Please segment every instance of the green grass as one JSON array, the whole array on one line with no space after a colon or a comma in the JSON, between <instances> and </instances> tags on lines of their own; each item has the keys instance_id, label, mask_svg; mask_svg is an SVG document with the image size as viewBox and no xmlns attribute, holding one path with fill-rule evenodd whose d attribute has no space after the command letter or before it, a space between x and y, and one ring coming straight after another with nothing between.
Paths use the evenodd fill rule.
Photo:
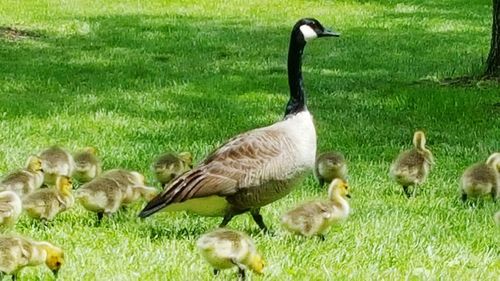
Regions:
<instances>
[{"instance_id":1,"label":"green grass","mask_svg":"<svg viewBox=\"0 0 500 281\"><path fill-rule=\"evenodd\" d=\"M315 117L320 151L333 149L343 151L348 159L353 192L351 217L342 225L331 229L325 242L290 236L279 226L279 216L293 205L305 200L326 195L310 175L290 196L263 209L263 216L275 235L261 235L247 214L236 217L229 227L250 232L268 263L265 275L255 280L496 280L500 274L500 234L492 219L493 213L500 208L488 199L476 206L465 206L458 201L458 178L465 167L500 149L500 98L498 86L480 87L444 87L432 82L416 82L422 79L478 74L488 51L490 36L490 3L486 1L304 1L208 1L109 1L3 0L0 4L0 25L31 31L25 39L0 38L0 174L22 166L28 155L56 142L72 150L90 145L98 147L106 168L122 167L142 171L153 182L148 166L155 155L167 150L190 150L198 161L226 139L242 131L269 124L281 118L287 98L286 64L289 30L298 18L312 16L343 34L340 39L317 40L307 45L304 72L310 110ZM211 270L195 250L196 237L218 225L221 220L179 213L160 213L144 221L135 218L142 205L137 204L106 221L99 227L93 227L95 216L79 206L61 215L46 228L24 216L15 228L17 232L39 239L46 239L65 248L68 262L60 273L61 280L189 280L212 280ZM412 134L418 128L428 133L428 143L438 163L416 198L408 200L387 176L389 164L398 152L410 146ZM44 280L50 276L49 270L40 267L22 270L22 280ZM221 279L234 279L236 272L224 272Z\"/></svg>"}]
</instances>

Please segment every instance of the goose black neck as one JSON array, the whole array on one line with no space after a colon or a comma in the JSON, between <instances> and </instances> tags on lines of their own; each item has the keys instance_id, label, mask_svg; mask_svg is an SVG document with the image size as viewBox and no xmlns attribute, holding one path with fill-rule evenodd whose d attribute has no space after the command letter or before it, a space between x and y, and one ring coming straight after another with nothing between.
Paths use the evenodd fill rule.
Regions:
<instances>
[{"instance_id":1,"label":"goose black neck","mask_svg":"<svg viewBox=\"0 0 500 281\"><path fill-rule=\"evenodd\" d=\"M299 30L295 30L295 32L292 32L291 39L289 47L288 60L288 80L290 91L290 98L286 107L285 116L295 114L300 112L306 110L306 100L305 93L303 85L302 70L302 56L304 48L306 43L302 38Z\"/></svg>"}]
</instances>

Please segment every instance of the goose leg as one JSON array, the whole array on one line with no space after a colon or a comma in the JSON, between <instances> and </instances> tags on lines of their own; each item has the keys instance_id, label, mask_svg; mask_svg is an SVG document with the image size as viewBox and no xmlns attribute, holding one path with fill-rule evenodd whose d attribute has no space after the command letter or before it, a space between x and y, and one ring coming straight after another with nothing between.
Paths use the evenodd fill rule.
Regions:
<instances>
[{"instance_id":1,"label":"goose leg","mask_svg":"<svg viewBox=\"0 0 500 281\"><path fill-rule=\"evenodd\" d=\"M268 229L265 224L263 220L263 218L261 214L260 213L260 208L256 208L258 209L253 209L250 211L252 216L252 217L262 231L266 233L268 232Z\"/></svg>"},{"instance_id":2,"label":"goose leg","mask_svg":"<svg viewBox=\"0 0 500 281\"><path fill-rule=\"evenodd\" d=\"M404 192L409 199L411 196L410 192L409 191L409 187L407 186L403 186L403 187Z\"/></svg>"},{"instance_id":3,"label":"goose leg","mask_svg":"<svg viewBox=\"0 0 500 281\"><path fill-rule=\"evenodd\" d=\"M232 213L228 213L224 216L223 220L219 226L219 228L225 227L230 221L233 217L234 215Z\"/></svg>"}]
</instances>

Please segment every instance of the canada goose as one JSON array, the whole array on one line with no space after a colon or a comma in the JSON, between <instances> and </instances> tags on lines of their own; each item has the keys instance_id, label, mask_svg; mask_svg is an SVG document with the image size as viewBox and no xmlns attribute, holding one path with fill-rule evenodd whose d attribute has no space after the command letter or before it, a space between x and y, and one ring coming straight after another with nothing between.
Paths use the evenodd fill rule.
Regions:
<instances>
[{"instance_id":1,"label":"canada goose","mask_svg":"<svg viewBox=\"0 0 500 281\"><path fill-rule=\"evenodd\" d=\"M398 184L402 185L405 193L409 198L411 195L408 188L410 186L416 186L424 183L434 162L433 156L430 150L425 147L426 141L424 133L420 131L414 132L413 142L415 148L401 152L390 167L390 175Z\"/></svg>"},{"instance_id":2,"label":"canada goose","mask_svg":"<svg viewBox=\"0 0 500 281\"><path fill-rule=\"evenodd\" d=\"M202 235L197 241L197 247L204 259L214 267L214 274L217 275L220 270L234 267L238 267L240 278L245 280L245 269L248 268L257 273L262 274L265 263L261 256L257 253L256 248L253 242L248 236L241 232L222 228L221 228Z\"/></svg>"},{"instance_id":3,"label":"canada goose","mask_svg":"<svg viewBox=\"0 0 500 281\"><path fill-rule=\"evenodd\" d=\"M490 195L494 201L500 196L500 153L493 153L487 160L485 163L476 163L465 170L461 178L461 186L460 186L462 197L461 196L462 201L466 201L468 196L477 196Z\"/></svg>"},{"instance_id":4,"label":"canada goose","mask_svg":"<svg viewBox=\"0 0 500 281\"><path fill-rule=\"evenodd\" d=\"M98 176L101 172L101 163L97 156L97 150L92 147L87 147L82 150L76 153L73 156L75 167L72 175L78 182L83 183L88 182Z\"/></svg>"},{"instance_id":5,"label":"canada goose","mask_svg":"<svg viewBox=\"0 0 500 281\"><path fill-rule=\"evenodd\" d=\"M42 163L40 158L36 156L30 156L27 161L26 168L22 170L16 171L9 174L0 182L0 191L7 190L12 191L16 193L21 197L32 192L36 189L40 188L43 183L44 178L44 174L42 168Z\"/></svg>"},{"instance_id":6,"label":"canada goose","mask_svg":"<svg viewBox=\"0 0 500 281\"><path fill-rule=\"evenodd\" d=\"M62 250L50 243L42 241L33 241L22 237L9 235L7 236L0 236L0 281L4 274L12 275L12 280L16 280L20 270L27 266L35 266L44 263L53 273L56 278L60 269L64 262L64 254Z\"/></svg>"},{"instance_id":7,"label":"canada goose","mask_svg":"<svg viewBox=\"0 0 500 281\"><path fill-rule=\"evenodd\" d=\"M74 168L74 161L72 155L65 150L57 146L53 146L41 152L39 156L42 161L42 167L44 171L45 175L44 179L44 183L50 186L56 185L57 176L65 176L69 177L72 175Z\"/></svg>"},{"instance_id":8,"label":"canada goose","mask_svg":"<svg viewBox=\"0 0 500 281\"><path fill-rule=\"evenodd\" d=\"M30 194L23 198L23 207L29 216L36 219L51 220L58 214L70 208L74 205L74 198L72 194L72 180L66 176L58 176L55 188L40 189Z\"/></svg>"},{"instance_id":9,"label":"canada goose","mask_svg":"<svg viewBox=\"0 0 500 281\"><path fill-rule=\"evenodd\" d=\"M324 234L332 224L346 219L349 214L350 210L349 204L344 197L350 198L348 190L348 186L342 179L336 179L331 182L328 190L329 200L318 200L305 203L290 211L282 216L281 221L284 227L288 230L294 233L309 237L314 235L318 235L324 241Z\"/></svg>"},{"instance_id":10,"label":"canada goose","mask_svg":"<svg viewBox=\"0 0 500 281\"><path fill-rule=\"evenodd\" d=\"M22 211L22 202L19 196L15 192L11 191L4 191L0 193L0 226L13 225L18 219Z\"/></svg>"},{"instance_id":11,"label":"canada goose","mask_svg":"<svg viewBox=\"0 0 500 281\"><path fill-rule=\"evenodd\" d=\"M177 155L173 153L166 153L159 156L153 163L151 168L158 181L163 186L167 184L174 179L185 172L193 168L192 162L192 157L191 153L187 152L182 152Z\"/></svg>"},{"instance_id":12,"label":"canada goose","mask_svg":"<svg viewBox=\"0 0 500 281\"><path fill-rule=\"evenodd\" d=\"M347 179L347 167L346 163L345 158L342 153L336 152L328 152L322 154L317 158L315 168L315 174L321 186L323 186L325 182L329 183L333 180L337 178L346 181Z\"/></svg>"},{"instance_id":13,"label":"canada goose","mask_svg":"<svg viewBox=\"0 0 500 281\"><path fill-rule=\"evenodd\" d=\"M252 130L234 137L217 149L195 168L172 181L161 194L148 203L138 216L147 217L165 208L166 211L190 211L205 216L223 216L222 228L236 215L249 211L261 230L267 230L260 212L260 208L281 198L288 194L303 175L314 167L316 155L316 133L312 116L307 109L301 69L303 50L307 42L319 37L339 36L339 34L325 29L317 20L305 18L298 21L292 29L288 56L288 79L290 90L290 98L286 107L284 120L269 126Z\"/></svg>"}]
</instances>

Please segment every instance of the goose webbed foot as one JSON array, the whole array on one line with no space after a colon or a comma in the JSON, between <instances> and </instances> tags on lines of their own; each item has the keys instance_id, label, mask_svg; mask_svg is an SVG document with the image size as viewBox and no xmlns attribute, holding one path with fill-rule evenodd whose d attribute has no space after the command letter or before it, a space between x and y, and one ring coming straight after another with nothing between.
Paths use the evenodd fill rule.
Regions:
<instances>
[{"instance_id":1,"label":"goose webbed foot","mask_svg":"<svg viewBox=\"0 0 500 281\"><path fill-rule=\"evenodd\" d=\"M263 220L263 218L261 214L260 213L260 209L252 209L251 212L252 217L259 227L264 233L269 233L269 231Z\"/></svg>"},{"instance_id":2,"label":"goose webbed foot","mask_svg":"<svg viewBox=\"0 0 500 281\"><path fill-rule=\"evenodd\" d=\"M229 213L224 216L223 220L219 226L219 228L222 228L226 226L231 220L234 216L232 213Z\"/></svg>"}]
</instances>

